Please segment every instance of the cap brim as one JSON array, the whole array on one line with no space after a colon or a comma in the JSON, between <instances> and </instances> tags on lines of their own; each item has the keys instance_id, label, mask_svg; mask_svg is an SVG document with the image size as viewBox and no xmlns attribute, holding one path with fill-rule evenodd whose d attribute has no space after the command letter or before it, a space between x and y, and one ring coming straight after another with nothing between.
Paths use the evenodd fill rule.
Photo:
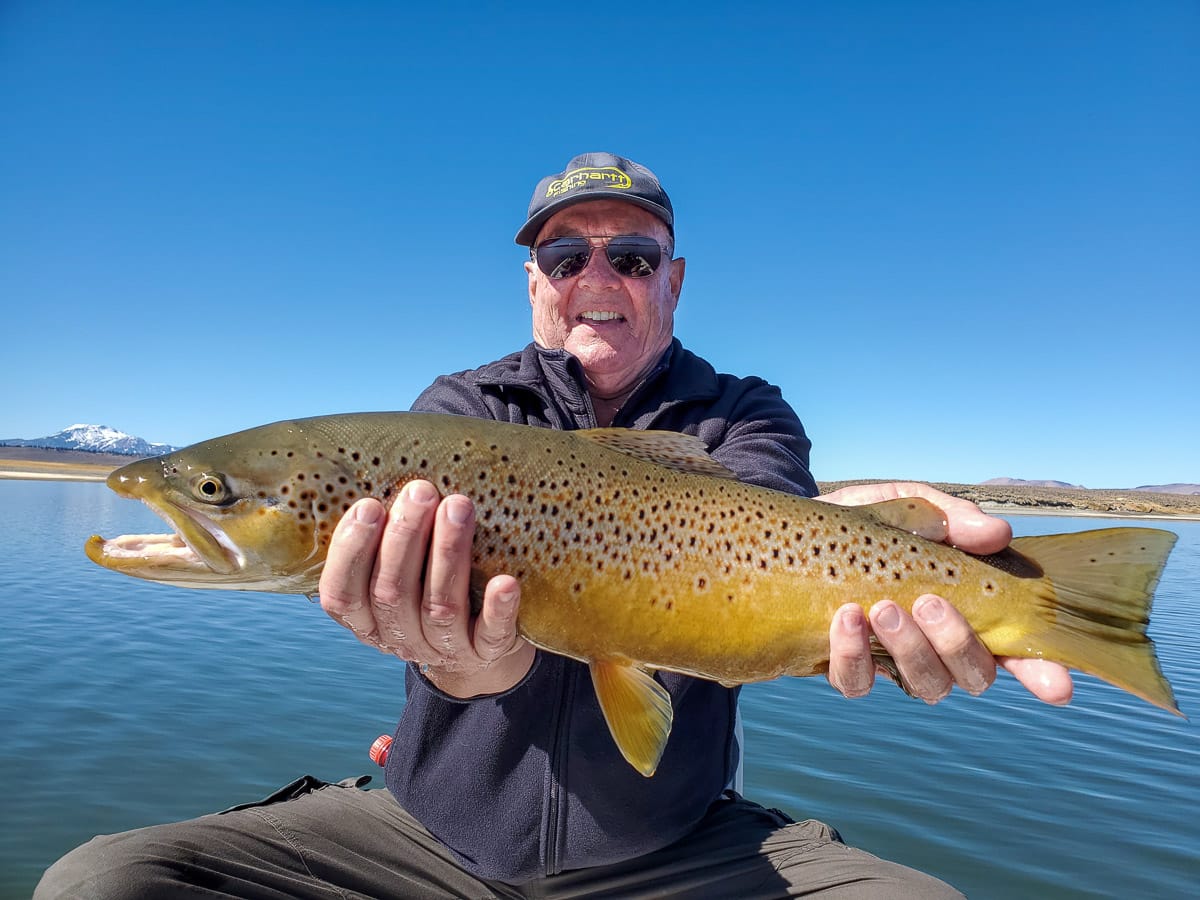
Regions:
<instances>
[{"instance_id":1,"label":"cap brim","mask_svg":"<svg viewBox=\"0 0 1200 900\"><path fill-rule=\"evenodd\" d=\"M551 217L563 209L579 203L598 200L616 200L641 207L652 213L666 224L673 238L673 217L671 212L661 205L645 199L615 191L591 190L584 194L563 198L542 209L525 223L515 236L515 244L532 247L543 224Z\"/></svg>"}]
</instances>

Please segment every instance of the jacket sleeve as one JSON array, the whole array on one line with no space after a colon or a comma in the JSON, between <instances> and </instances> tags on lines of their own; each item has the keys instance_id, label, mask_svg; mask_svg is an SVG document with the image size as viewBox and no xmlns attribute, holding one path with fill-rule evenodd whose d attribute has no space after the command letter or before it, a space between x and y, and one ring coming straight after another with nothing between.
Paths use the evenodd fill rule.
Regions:
<instances>
[{"instance_id":1,"label":"jacket sleeve","mask_svg":"<svg viewBox=\"0 0 1200 900\"><path fill-rule=\"evenodd\" d=\"M487 419L495 419L499 418L488 402L486 396L473 381L468 378L468 372L440 376L415 399L410 411L429 413L443 413Z\"/></svg>"},{"instance_id":2,"label":"jacket sleeve","mask_svg":"<svg viewBox=\"0 0 1200 900\"><path fill-rule=\"evenodd\" d=\"M817 495L818 489L809 467L810 442L796 413L783 398L778 387L754 378L753 383L737 397L727 418L725 432L719 441L710 445L712 456L732 471L744 482L785 492L810 497Z\"/></svg>"}]
</instances>

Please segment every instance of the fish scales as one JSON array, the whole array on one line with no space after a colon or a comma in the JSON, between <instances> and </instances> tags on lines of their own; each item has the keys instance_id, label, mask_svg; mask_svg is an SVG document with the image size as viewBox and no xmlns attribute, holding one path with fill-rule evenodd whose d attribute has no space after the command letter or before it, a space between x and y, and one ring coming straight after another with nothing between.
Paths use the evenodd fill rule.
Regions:
<instances>
[{"instance_id":1,"label":"fish scales","mask_svg":"<svg viewBox=\"0 0 1200 900\"><path fill-rule=\"evenodd\" d=\"M868 604L887 598L908 606L922 593L960 585L968 565L938 559L940 545L894 534L879 540L877 520L844 509L746 485L678 471L582 440L572 432L545 432L540 454L530 455L521 444L524 432L480 439L478 423L468 418L434 437L394 437L385 432L370 440L374 453L358 451L352 435L332 430L328 447L314 434L308 449L331 464L296 485L311 502L324 545L339 515L356 497L369 494L389 503L406 481L428 477L445 493L463 493L476 503L478 530L473 562L483 575L512 574L523 584L521 632L541 647L581 659L594 659L621 645L630 658L653 662L653 666L713 678L756 682L786 674L809 675L824 669L828 637L810 626L829 621L837 607L852 600ZM994 597L1000 579L991 574L975 579L978 598ZM605 622L604 631L580 632L580 621ZM354 471L353 488L341 483L343 466ZM340 498L342 507L314 502L332 494ZM742 664L730 666L731 648Z\"/></svg>"},{"instance_id":2,"label":"fish scales","mask_svg":"<svg viewBox=\"0 0 1200 900\"><path fill-rule=\"evenodd\" d=\"M946 526L940 510L923 500L905 499L864 507L842 507L740 483L708 455L699 440L679 434L603 429L563 432L446 415L376 413L321 417L263 426L123 467L108 479L114 491L144 500L176 528L178 535L92 538L86 549L92 560L126 574L190 586L314 593L336 523L357 499L371 495L390 505L407 482L428 478L443 494L464 493L477 507L472 584L504 572L521 581L520 632L539 647L589 663L602 707L622 754L645 775L653 772L670 730L670 699L646 670L667 669L734 684L827 671L829 622L840 605L891 600L907 610L924 593L937 593L958 607L993 654L1050 658L1097 675L1177 713L1145 633L1150 599L1175 535L1152 529L1118 529L1016 540L1012 549L987 559L969 556L941 542Z\"/></svg>"}]
</instances>

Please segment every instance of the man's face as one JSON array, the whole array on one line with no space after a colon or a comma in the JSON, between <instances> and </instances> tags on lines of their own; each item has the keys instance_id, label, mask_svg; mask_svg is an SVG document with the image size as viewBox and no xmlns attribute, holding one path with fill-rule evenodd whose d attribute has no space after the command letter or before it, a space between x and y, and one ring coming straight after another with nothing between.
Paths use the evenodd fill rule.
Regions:
<instances>
[{"instance_id":1,"label":"man's face","mask_svg":"<svg viewBox=\"0 0 1200 900\"><path fill-rule=\"evenodd\" d=\"M673 333L673 318L684 276L684 259L664 260L650 276L634 278L618 275L601 247L595 245L585 270L572 277L557 280L546 276L533 261L526 262L535 341L547 349L564 349L579 360L593 386L600 388L623 388L646 372L670 344ZM652 237L665 249L672 245L666 224L649 212L632 204L614 200L583 201L548 218L537 237L538 244L551 238L582 235L603 238L634 234Z\"/></svg>"}]
</instances>

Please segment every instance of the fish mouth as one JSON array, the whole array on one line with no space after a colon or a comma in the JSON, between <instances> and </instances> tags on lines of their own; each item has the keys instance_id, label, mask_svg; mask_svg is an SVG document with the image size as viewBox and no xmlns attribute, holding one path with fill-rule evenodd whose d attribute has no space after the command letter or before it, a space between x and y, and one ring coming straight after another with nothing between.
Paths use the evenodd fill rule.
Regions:
<instances>
[{"instance_id":1,"label":"fish mouth","mask_svg":"<svg viewBox=\"0 0 1200 900\"><path fill-rule=\"evenodd\" d=\"M156 503L147 498L139 498L175 530L164 534L128 534L109 539L94 534L85 544L85 552L92 561L106 568L126 574L155 580L176 582L213 581L227 579L240 573L246 562L244 554L212 519L196 511L172 505Z\"/></svg>"}]
</instances>

